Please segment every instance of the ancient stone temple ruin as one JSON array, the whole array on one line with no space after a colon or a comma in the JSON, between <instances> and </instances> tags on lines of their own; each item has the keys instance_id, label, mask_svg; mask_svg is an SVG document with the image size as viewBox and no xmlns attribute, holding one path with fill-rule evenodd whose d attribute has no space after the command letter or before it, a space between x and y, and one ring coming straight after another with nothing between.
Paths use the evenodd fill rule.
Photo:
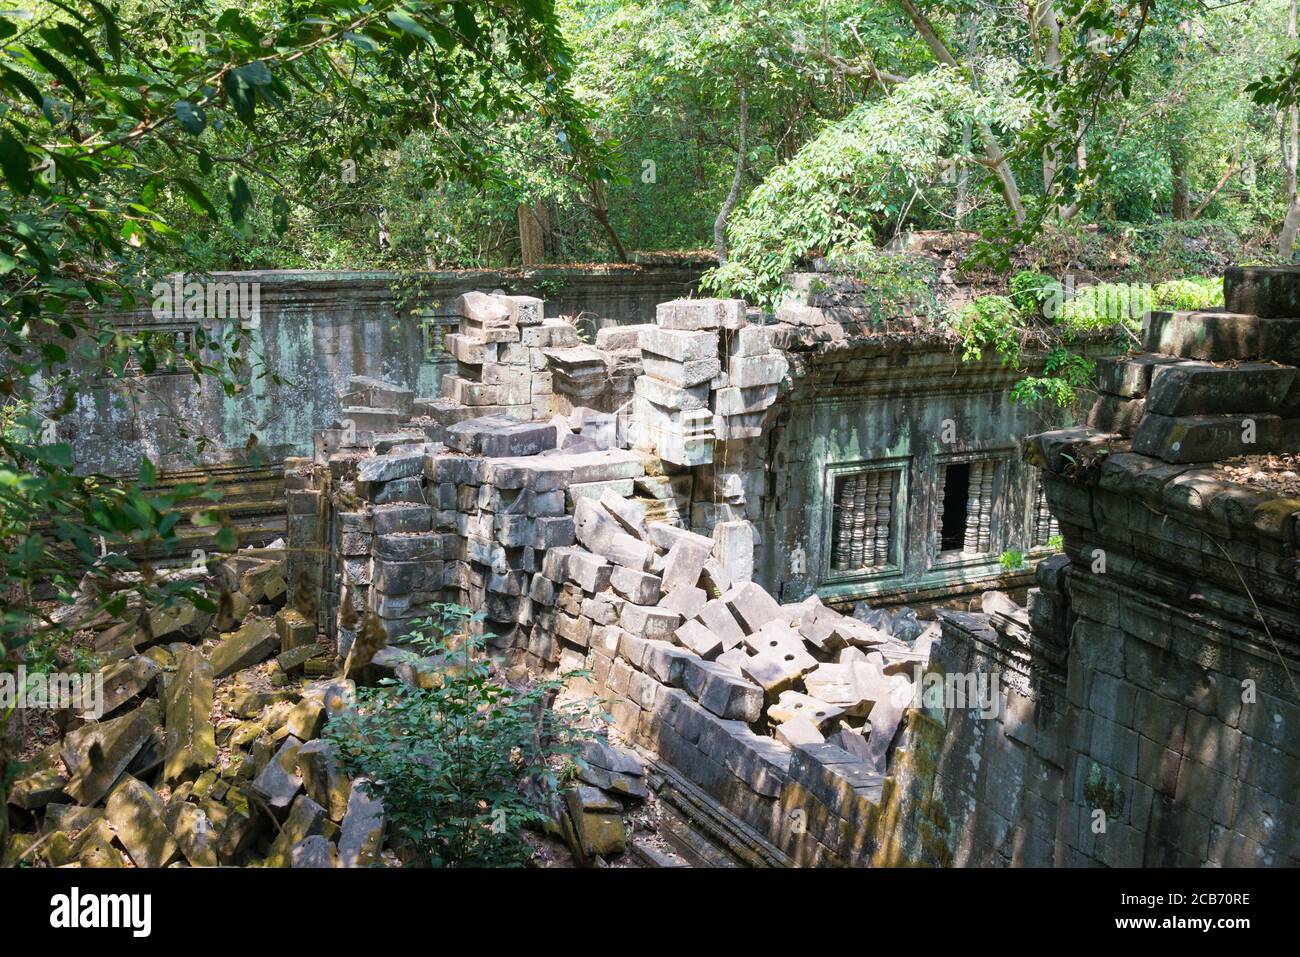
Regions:
<instances>
[{"instance_id":1,"label":"ancient stone temple ruin","mask_svg":"<svg viewBox=\"0 0 1300 957\"><path fill-rule=\"evenodd\" d=\"M470 295L462 301L464 322L449 344L460 364L437 401L362 381L352 419L320 434L316 460L289 462L290 556L322 555L319 564L294 558L290 578L313 598L319 629L334 636L346 669L357 666L355 620L373 613L395 643L423 600L453 600L484 611L488 642L520 670L590 670L590 691L607 700L621 740L654 756L665 780L706 800L748 860L806 864L1282 864L1294 855L1296 756L1285 732L1297 719L1294 684L1296 501L1234 483L1207 462L1297 449L1291 413L1293 319L1273 319L1281 294L1256 273L1229 274L1229 314L1157 314L1147 326L1144 354L1103 360L1093 427L1040 434L1014 457L997 426L958 453L911 429L894 401L896 429L864 427L810 478L781 455L838 437L832 423L849 399L782 406L777 386L794 372L830 387L901 361L878 344L851 344L834 379L824 369L830 355L788 348L832 332L814 306L786 308L773 326L758 325L740 301L691 300L661 304L654 325L605 330L588 346L528 298ZM1042 546L1060 528L1067 554L1040 562L1027 608L991 593L981 613L943 612L937 622L842 614L827 604L891 573L898 589L926 587L954 552L961 567L1009 542ZM925 696L946 675L969 683L967 706ZM928 360L916 349L905 360L915 381ZM934 470L930 487L916 481L917 469ZM1243 415L1259 432L1242 440Z\"/></svg>"},{"instance_id":2,"label":"ancient stone temple ruin","mask_svg":"<svg viewBox=\"0 0 1300 957\"><path fill-rule=\"evenodd\" d=\"M1033 419L1005 396L1016 374L993 358L959 363L949 334L905 310L883 316L850 297L806 283L771 316L735 300L681 298L658 303L652 320L581 329L533 295L461 292L434 398L396 375L342 375L309 444L283 464L284 548L233 559L236 625L209 653L162 663L210 697L213 668L242 714L281 708L280 738L252 741L247 784L293 825L264 852L269 863L375 859L382 809L351 803L313 737L360 683L430 681L439 661L412 653L407 638L437 602L466 606L500 673L514 681L569 674L563 697L600 700L612 726L590 749L556 824L584 864L634 851L649 864L808 865L1281 865L1298 863L1300 755L1296 478L1300 271L1231 270L1226 279L1227 312L1153 314L1139 354L1120 356L1099 340L1082 344L1099 356L1100 395L1085 426ZM182 718L187 700L170 679L163 715L136 709L111 741L136 741L122 767L138 764L151 732ZM622 820L654 793L680 857L639 845ZM135 637L113 668L137 695L159 668ZM239 677L277 651L274 672L308 679L298 695ZM112 780L90 762L76 783L103 797ZM205 623L167 620L148 633L200 635ZM247 849L250 823L217 857L227 864ZM123 633L110 627L98 644L117 649Z\"/></svg>"}]
</instances>

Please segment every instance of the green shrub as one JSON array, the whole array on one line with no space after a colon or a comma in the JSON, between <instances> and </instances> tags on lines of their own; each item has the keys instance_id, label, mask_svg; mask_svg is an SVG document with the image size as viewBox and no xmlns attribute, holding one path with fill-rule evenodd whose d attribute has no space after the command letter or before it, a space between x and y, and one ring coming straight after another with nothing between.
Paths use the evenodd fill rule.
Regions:
<instances>
[{"instance_id":1,"label":"green shrub","mask_svg":"<svg viewBox=\"0 0 1300 957\"><path fill-rule=\"evenodd\" d=\"M1009 285L1010 297L1025 320L1037 320L1043 317L1045 303L1060 299L1060 283L1045 274L1030 270L1020 270L1011 278Z\"/></svg>"},{"instance_id":2,"label":"green shrub","mask_svg":"<svg viewBox=\"0 0 1300 957\"><path fill-rule=\"evenodd\" d=\"M1047 400L1062 408L1070 407L1077 399L1079 389L1088 386L1091 382L1095 367L1095 362L1058 345L1050 351L1044 363L1044 374L1040 376L1028 376L1013 385L1011 396L1014 401L1029 404Z\"/></svg>"},{"instance_id":3,"label":"green shrub","mask_svg":"<svg viewBox=\"0 0 1300 957\"><path fill-rule=\"evenodd\" d=\"M383 801L394 839L408 863L417 867L522 866L531 855L521 829L544 824L563 760L576 754L585 735L577 725L587 710L581 706L554 707L553 698L563 680L537 682L522 691L493 681L480 641L467 635L469 623L482 617L457 606L436 606L436 617L420 622L410 641L422 656L442 660L441 686L429 689L414 688L389 680L382 687L358 690L358 707L330 721L325 735L334 742L350 774L366 776L374 784L364 785Z\"/></svg>"},{"instance_id":4,"label":"green shrub","mask_svg":"<svg viewBox=\"0 0 1300 957\"><path fill-rule=\"evenodd\" d=\"M1224 303L1222 277L1192 277L1164 282L1157 285L1154 291L1156 308L1171 310L1198 310L1222 307Z\"/></svg>"},{"instance_id":5,"label":"green shrub","mask_svg":"<svg viewBox=\"0 0 1300 957\"><path fill-rule=\"evenodd\" d=\"M1102 328L1121 323L1135 329L1140 327L1143 317L1155 308L1155 298L1150 285L1133 283L1100 283L1078 287L1073 296L1056 303L1047 303L1046 312L1056 312L1048 317L1069 328L1085 330Z\"/></svg>"},{"instance_id":6,"label":"green shrub","mask_svg":"<svg viewBox=\"0 0 1300 957\"><path fill-rule=\"evenodd\" d=\"M1018 364L1021 350L1021 325L1019 312L1012 300L1006 296L994 295L979 296L962 309L956 323L956 329L963 339L963 359L968 361L980 358L985 348L991 348L1003 358L1004 364Z\"/></svg>"}]
</instances>

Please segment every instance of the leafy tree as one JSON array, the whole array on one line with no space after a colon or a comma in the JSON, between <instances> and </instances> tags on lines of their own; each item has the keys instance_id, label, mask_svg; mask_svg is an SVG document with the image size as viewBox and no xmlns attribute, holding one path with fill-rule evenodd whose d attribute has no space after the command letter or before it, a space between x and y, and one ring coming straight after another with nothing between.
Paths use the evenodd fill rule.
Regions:
<instances>
[{"instance_id":1,"label":"leafy tree","mask_svg":"<svg viewBox=\"0 0 1300 957\"><path fill-rule=\"evenodd\" d=\"M551 0L507 0L490 4L383 0L266 0L233 8L207 2L173 5L49 0L26 14L0 13L0 40L7 54L0 75L5 104L0 116L0 345L6 358L0 373L6 428L0 436L0 588L5 596L0 636L4 649L63 638L101 613L125 613L132 591L145 607L186 599L211 610L212 600L179 581L163 583L151 567L133 563L127 554L153 541L175 549L182 517L175 504L201 491L192 487L156 494L154 469L146 460L133 480L77 473L71 446L59 436L60 421L95 389L109 384L130 398L136 372L174 364L200 380L213 376L232 394L267 372L248 351L248 337L238 323L202 322L192 342L176 345L113 324L109 314L136 306L161 263L186 267L190 230L249 237L255 227L286 231L294 210L346 161L363 166L417 128L429 131L429 175L485 182L491 171L485 144L488 126L500 115L533 115L582 175L590 140L567 86L571 65ZM182 203L201 218L178 228L173 211ZM233 529L216 539L221 548L235 547ZM282 161L286 143L298 144L290 164ZM68 605L79 582L86 602Z\"/></svg>"}]
</instances>

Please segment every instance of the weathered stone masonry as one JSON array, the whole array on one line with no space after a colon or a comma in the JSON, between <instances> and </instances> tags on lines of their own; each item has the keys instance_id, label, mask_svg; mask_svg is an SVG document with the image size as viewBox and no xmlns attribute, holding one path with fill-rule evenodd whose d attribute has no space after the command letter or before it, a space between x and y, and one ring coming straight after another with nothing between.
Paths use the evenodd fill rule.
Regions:
<instances>
[{"instance_id":1,"label":"weathered stone masonry","mask_svg":"<svg viewBox=\"0 0 1300 957\"><path fill-rule=\"evenodd\" d=\"M1009 437L1028 430L1004 402L1008 372L993 362L957 366L944 337L918 328L855 330L852 318L796 303L764 327L737 301L664 303L655 323L603 329L589 346L532 297L465 296L440 399L375 377L355 376L342 387L338 418L316 436L315 456L286 462L288 575L296 611L332 639L343 674L367 680L396 666L392 651L435 600L483 610L486 642L515 672L590 669L591 684L571 691L605 698L621 739L643 749L730 813L766 861L810 865L1276 865L1296 863L1300 761L1292 733L1300 722L1295 499L1229 482L1213 462L1234 453L1296 450L1294 319L1267 314L1290 289L1248 273L1229 275L1230 309L1252 296L1258 313L1157 314L1146 328L1144 355L1104 359L1092 427L1036 435L1020 462ZM981 613L944 612L941 627L843 616L822 603L868 595L940 596L997 582L996 553L1006 547L1042 548L1058 528L1067 554L1039 561L1027 608L988 594ZM968 692L963 702L930 703L916 693L922 670ZM957 442L941 440L945 418L957 427Z\"/></svg>"},{"instance_id":2,"label":"weathered stone masonry","mask_svg":"<svg viewBox=\"0 0 1300 957\"><path fill-rule=\"evenodd\" d=\"M1041 469L1048 500L1064 534L1066 557L1042 563L1026 617L948 615L933 668L1001 673L1007 697L997 722L981 721L964 712L913 716L895 762L900 781L890 859L929 863L1148 866L1293 866L1300 862L1300 692L1300 589L1297 563L1299 499L1232 481L1214 463L1244 450L1263 455L1300 449L1295 386L1300 324L1295 270L1229 270L1225 285L1227 312L1154 314L1144 333L1145 353L1106 362L1100 372L1104 393L1090 420L1100 428L1048 433L1030 439L1025 455Z\"/></svg>"}]
</instances>

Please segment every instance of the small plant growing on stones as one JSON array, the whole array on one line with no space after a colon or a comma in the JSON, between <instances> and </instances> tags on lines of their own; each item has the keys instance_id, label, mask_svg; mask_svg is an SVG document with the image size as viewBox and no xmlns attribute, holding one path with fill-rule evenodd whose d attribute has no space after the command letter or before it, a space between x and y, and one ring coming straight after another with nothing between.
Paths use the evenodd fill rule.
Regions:
<instances>
[{"instance_id":1,"label":"small plant growing on stones","mask_svg":"<svg viewBox=\"0 0 1300 957\"><path fill-rule=\"evenodd\" d=\"M546 824L550 795L556 790L562 766L576 755L585 734L578 726L586 710L581 706L554 706L555 696L567 675L518 689L496 680L479 638L469 635L469 625L482 617L456 605L436 605L430 618L417 623L409 642L418 652L411 657L440 663L429 688L415 687L389 679L380 687L359 690L357 708L331 722L328 732L352 775L365 775L373 784L366 785L383 803L395 837L393 843L408 866L455 867L523 866L532 852L521 831Z\"/></svg>"}]
</instances>

